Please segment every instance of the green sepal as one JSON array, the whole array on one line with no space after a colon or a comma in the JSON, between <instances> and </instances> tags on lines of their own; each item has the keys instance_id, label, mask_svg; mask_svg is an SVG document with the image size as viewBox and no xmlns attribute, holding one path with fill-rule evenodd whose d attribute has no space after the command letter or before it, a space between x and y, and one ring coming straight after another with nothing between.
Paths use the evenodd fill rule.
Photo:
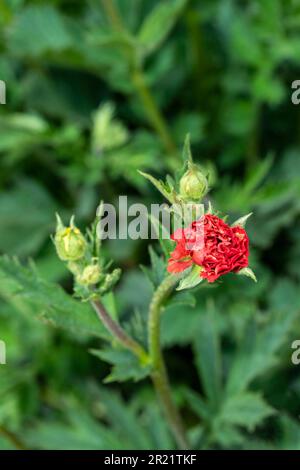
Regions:
<instances>
[{"instance_id":1,"label":"green sepal","mask_svg":"<svg viewBox=\"0 0 300 470\"><path fill-rule=\"evenodd\" d=\"M204 279L200 277L200 274L202 270L202 267L198 265L194 265L190 270L186 276L182 279L181 280L176 290L178 291L181 290L195 287L196 286L201 283Z\"/></svg>"},{"instance_id":2,"label":"green sepal","mask_svg":"<svg viewBox=\"0 0 300 470\"><path fill-rule=\"evenodd\" d=\"M232 225L232 227L241 226L243 228L245 227L247 220L251 217L253 213L252 212L236 220Z\"/></svg>"},{"instance_id":3,"label":"green sepal","mask_svg":"<svg viewBox=\"0 0 300 470\"><path fill-rule=\"evenodd\" d=\"M243 275L250 278L255 282L257 282L257 280L256 276L252 270L251 268L247 267L242 269L237 273L239 275Z\"/></svg>"},{"instance_id":4,"label":"green sepal","mask_svg":"<svg viewBox=\"0 0 300 470\"><path fill-rule=\"evenodd\" d=\"M175 202L174 187L170 184L170 180L169 180L165 183L162 181L157 179L151 175L147 173L141 172L143 171L138 170L139 174L140 174L151 182L162 195L172 204Z\"/></svg>"}]
</instances>

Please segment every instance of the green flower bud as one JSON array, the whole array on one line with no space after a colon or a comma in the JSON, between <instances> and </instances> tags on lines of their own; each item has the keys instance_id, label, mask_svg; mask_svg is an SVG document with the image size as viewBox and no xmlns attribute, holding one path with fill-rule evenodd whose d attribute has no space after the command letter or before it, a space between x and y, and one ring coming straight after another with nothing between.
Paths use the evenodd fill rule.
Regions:
<instances>
[{"instance_id":1,"label":"green flower bud","mask_svg":"<svg viewBox=\"0 0 300 470\"><path fill-rule=\"evenodd\" d=\"M201 170L200 167L194 164L190 164L188 169L185 173L180 180L180 195L183 200L199 201L205 196L208 190L208 181L207 179Z\"/></svg>"},{"instance_id":2,"label":"green flower bud","mask_svg":"<svg viewBox=\"0 0 300 470\"><path fill-rule=\"evenodd\" d=\"M72 218L69 227L65 227L60 220L59 216L57 216L58 222L55 236L54 241L57 253L60 259L64 261L76 261L80 259L84 256L87 246L86 240L78 228L74 224Z\"/></svg>"},{"instance_id":3,"label":"green flower bud","mask_svg":"<svg viewBox=\"0 0 300 470\"><path fill-rule=\"evenodd\" d=\"M78 283L87 286L96 284L99 282L101 275L101 270L99 266L100 265L94 264L93 265L89 265L85 267L82 273L76 277Z\"/></svg>"}]
</instances>

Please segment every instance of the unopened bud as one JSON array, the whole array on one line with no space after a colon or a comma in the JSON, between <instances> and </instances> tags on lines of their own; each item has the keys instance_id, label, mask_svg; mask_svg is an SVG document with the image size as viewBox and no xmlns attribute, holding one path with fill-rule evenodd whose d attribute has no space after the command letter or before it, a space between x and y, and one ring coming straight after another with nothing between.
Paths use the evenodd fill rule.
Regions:
<instances>
[{"instance_id":1,"label":"unopened bud","mask_svg":"<svg viewBox=\"0 0 300 470\"><path fill-rule=\"evenodd\" d=\"M84 237L80 231L74 224L72 218L69 227L64 227L58 215L57 220L58 218L56 233L54 239L55 246L60 259L66 261L76 261L80 259L84 256L86 249L87 245L86 241Z\"/></svg>"},{"instance_id":2,"label":"unopened bud","mask_svg":"<svg viewBox=\"0 0 300 470\"><path fill-rule=\"evenodd\" d=\"M188 169L185 173L180 180L180 194L184 201L188 201L189 200L194 201L198 201L202 199L206 194L208 190L208 182L206 177L201 170L200 167L194 164L190 164Z\"/></svg>"},{"instance_id":3,"label":"unopened bud","mask_svg":"<svg viewBox=\"0 0 300 470\"><path fill-rule=\"evenodd\" d=\"M77 282L80 284L88 286L97 284L99 282L101 274L101 270L98 264L93 264L91 265L86 266L81 274L77 276Z\"/></svg>"}]
</instances>

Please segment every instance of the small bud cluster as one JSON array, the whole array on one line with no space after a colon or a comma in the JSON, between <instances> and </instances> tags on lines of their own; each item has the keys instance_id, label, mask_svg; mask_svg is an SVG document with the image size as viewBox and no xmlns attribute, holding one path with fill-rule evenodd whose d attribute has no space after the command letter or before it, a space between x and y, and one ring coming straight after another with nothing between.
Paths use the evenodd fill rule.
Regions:
<instances>
[{"instance_id":1,"label":"small bud cluster","mask_svg":"<svg viewBox=\"0 0 300 470\"><path fill-rule=\"evenodd\" d=\"M69 226L65 227L60 218L57 214L57 223L56 232L53 240L55 245L58 257L63 261L67 262L66 264L69 271L73 274L75 283L74 290L77 296L84 300L88 300L103 295L108 292L119 279L120 275L120 270L116 269L111 272L108 272L99 256L100 240L97 239L96 230L90 230L85 237L74 223L74 217L72 217ZM96 220L94 225L96 226Z\"/></svg>"}]
</instances>

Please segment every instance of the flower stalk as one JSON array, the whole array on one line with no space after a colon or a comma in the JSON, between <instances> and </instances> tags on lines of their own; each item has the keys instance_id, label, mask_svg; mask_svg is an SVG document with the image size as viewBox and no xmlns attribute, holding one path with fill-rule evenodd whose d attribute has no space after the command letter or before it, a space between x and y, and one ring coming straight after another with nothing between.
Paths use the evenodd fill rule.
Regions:
<instances>
[{"instance_id":1,"label":"flower stalk","mask_svg":"<svg viewBox=\"0 0 300 470\"><path fill-rule=\"evenodd\" d=\"M104 306L99 300L92 300L91 303L99 318L105 327L120 344L125 348L129 350L135 354L142 362L148 362L148 354L141 345L128 335L118 322L117 322L109 315Z\"/></svg>"},{"instance_id":2,"label":"flower stalk","mask_svg":"<svg viewBox=\"0 0 300 470\"><path fill-rule=\"evenodd\" d=\"M160 319L163 303L168 297L178 282L178 278L172 275L165 278L154 294L150 305L148 323L149 345L149 350L152 366L152 371L151 378L157 394L163 408L164 413L178 446L182 449L188 449L189 446L180 414L173 400L167 371L164 360L161 348L160 335Z\"/></svg>"},{"instance_id":3,"label":"flower stalk","mask_svg":"<svg viewBox=\"0 0 300 470\"><path fill-rule=\"evenodd\" d=\"M189 447L181 417L172 397L168 376L161 348L160 339L160 320L163 304L178 282L178 277L170 275L165 279L154 293L149 309L148 329L149 353L146 352L142 346L127 334L120 324L111 318L100 300L92 300L91 303L100 320L105 327L118 342L125 348L132 352L144 363L151 363L152 369L151 378L158 397L171 430L179 448L186 449Z\"/></svg>"},{"instance_id":4,"label":"flower stalk","mask_svg":"<svg viewBox=\"0 0 300 470\"><path fill-rule=\"evenodd\" d=\"M159 136L166 150L169 155L176 155L177 151L176 146L172 138L166 122L146 82L144 74L141 68L136 68L132 74L132 80L136 90L145 109L147 113L149 121L150 121L153 127Z\"/></svg>"},{"instance_id":5,"label":"flower stalk","mask_svg":"<svg viewBox=\"0 0 300 470\"><path fill-rule=\"evenodd\" d=\"M160 138L168 155L172 157L176 163L178 160L177 150L176 145L172 138L170 130L166 121L158 106L154 97L147 83L142 66L135 56L135 51L133 51L129 59L131 72L130 76L131 76L132 83L143 106L150 123ZM113 29L117 32L128 33L126 28L114 0L102 0L103 7Z\"/></svg>"}]
</instances>

